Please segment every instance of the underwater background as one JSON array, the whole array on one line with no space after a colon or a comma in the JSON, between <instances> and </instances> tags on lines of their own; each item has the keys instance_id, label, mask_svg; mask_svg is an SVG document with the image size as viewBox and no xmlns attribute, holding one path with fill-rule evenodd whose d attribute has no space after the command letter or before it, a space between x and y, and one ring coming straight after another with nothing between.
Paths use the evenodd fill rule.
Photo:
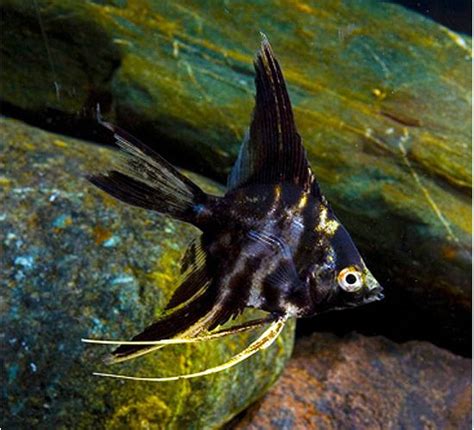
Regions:
<instances>
[{"instance_id":1,"label":"underwater background","mask_svg":"<svg viewBox=\"0 0 474 430\"><path fill-rule=\"evenodd\" d=\"M98 0L94 1L1 0L0 98L1 102L0 242L2 263L0 317L2 376L1 427L7 429L214 429L378 429L471 428L471 312L472 68L471 4L467 2L417 2L273 0L245 2L221 1ZM167 217L123 205L92 187L83 177L116 157L110 137L96 122L97 104L104 117L143 140L190 175L207 191L220 195L248 124L254 100L253 58L260 42L260 30L267 35L282 66L305 148L321 187L358 246L368 266L385 289L386 300L360 308L330 313L290 323L274 346L230 370L196 380L159 384L107 380L92 376L93 371L111 369L100 362L108 347L86 346L79 341L85 337L127 339L160 315L177 284L180 257L197 230ZM172 347L113 369L158 376L189 372L220 363L250 342L251 333L204 344ZM243 320L257 313L247 311Z\"/></svg>"}]
</instances>

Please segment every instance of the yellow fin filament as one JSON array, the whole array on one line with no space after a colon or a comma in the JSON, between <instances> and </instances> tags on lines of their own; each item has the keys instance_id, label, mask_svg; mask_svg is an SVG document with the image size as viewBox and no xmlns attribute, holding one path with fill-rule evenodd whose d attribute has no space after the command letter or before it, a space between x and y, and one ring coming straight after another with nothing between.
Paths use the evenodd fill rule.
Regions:
<instances>
[{"instance_id":1,"label":"yellow fin filament","mask_svg":"<svg viewBox=\"0 0 474 430\"><path fill-rule=\"evenodd\" d=\"M270 318L263 318L261 319L253 320L241 325L234 326L227 329L220 330L206 335L191 337L174 338L170 339L164 339L152 341L114 340L98 339L94 339L84 338L80 340L84 343L106 345L158 345L163 346L170 345L195 343L212 340L238 333L255 329L268 322L270 322Z\"/></svg>"},{"instance_id":2,"label":"yellow fin filament","mask_svg":"<svg viewBox=\"0 0 474 430\"><path fill-rule=\"evenodd\" d=\"M196 378L217 373L230 368L245 360L260 351L270 347L282 331L287 320L287 316L285 316L273 321L269 327L253 342L249 346L226 362L220 365L197 372L193 373L166 377L139 377L127 375L107 373L94 372L93 375L98 376L137 381L160 382L165 382Z\"/></svg>"}]
</instances>

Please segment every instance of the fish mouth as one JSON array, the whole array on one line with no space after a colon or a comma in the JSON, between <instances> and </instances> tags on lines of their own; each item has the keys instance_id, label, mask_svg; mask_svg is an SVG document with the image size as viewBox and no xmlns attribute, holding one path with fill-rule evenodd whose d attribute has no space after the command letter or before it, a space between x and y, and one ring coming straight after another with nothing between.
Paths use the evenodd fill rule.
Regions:
<instances>
[{"instance_id":1,"label":"fish mouth","mask_svg":"<svg viewBox=\"0 0 474 430\"><path fill-rule=\"evenodd\" d=\"M365 301L364 299L365 303L369 303L378 301L383 300L385 296L383 292L383 287L381 287L378 283L377 286L369 290L366 294Z\"/></svg>"},{"instance_id":2,"label":"fish mouth","mask_svg":"<svg viewBox=\"0 0 474 430\"><path fill-rule=\"evenodd\" d=\"M373 302L374 301L379 301L385 298L385 296L383 292L383 288L381 287L380 287L376 290L372 291L370 296L369 297L369 301Z\"/></svg>"}]
</instances>

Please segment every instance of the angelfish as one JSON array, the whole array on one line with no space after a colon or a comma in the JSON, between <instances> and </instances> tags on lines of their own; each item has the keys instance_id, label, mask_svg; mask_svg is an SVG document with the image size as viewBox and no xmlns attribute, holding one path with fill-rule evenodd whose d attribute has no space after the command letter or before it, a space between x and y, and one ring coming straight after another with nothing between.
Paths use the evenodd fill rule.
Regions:
<instances>
[{"instance_id":1,"label":"angelfish","mask_svg":"<svg viewBox=\"0 0 474 430\"><path fill-rule=\"evenodd\" d=\"M163 316L130 341L99 340L83 339L87 342L121 345L107 358L110 364L141 356L169 344L199 342L265 326L266 330L244 350L222 365L194 373L167 377L140 377L103 373L97 375L148 381L166 381L197 377L227 369L272 344L282 330L288 318L310 317L325 311L346 308L374 302L383 298L381 287L366 266L346 229L342 226L322 193L309 164L297 130L284 78L267 39L264 37L254 62L256 91L255 104L250 127L241 146L238 158L229 175L227 193L222 197L208 195L154 151L116 126L102 121L103 125L113 132L123 154L116 168L88 177L92 183L112 196L126 203L165 214L198 227L203 233L187 248L182 263L183 281L174 293ZM267 311L269 316L225 329L218 328L248 307Z\"/></svg>"}]
</instances>

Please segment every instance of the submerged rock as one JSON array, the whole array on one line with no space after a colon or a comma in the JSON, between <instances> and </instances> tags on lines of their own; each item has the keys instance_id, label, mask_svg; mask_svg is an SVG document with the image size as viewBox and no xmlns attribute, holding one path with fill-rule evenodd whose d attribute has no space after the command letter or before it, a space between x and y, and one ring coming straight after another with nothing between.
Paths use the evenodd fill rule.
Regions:
<instances>
[{"instance_id":1,"label":"submerged rock","mask_svg":"<svg viewBox=\"0 0 474 430\"><path fill-rule=\"evenodd\" d=\"M100 363L108 348L81 344L83 337L127 339L157 318L177 284L180 258L185 246L197 233L193 228L161 215L126 206L112 199L89 184L82 176L98 167L110 165L114 152L90 144L41 131L13 120L0 119L0 126L3 160L0 197L3 204L0 215L2 266L1 288L2 388L2 428L21 428L120 429L125 428L174 429L219 427L263 394L279 375L292 350L294 325L290 324L274 346L230 370L195 380L159 384L106 379L92 376L92 372L98 370L150 376L162 376L190 372L221 363L247 345L255 334L240 335L196 346L169 347L136 361L110 368ZM209 192L220 192L220 188L208 180L195 178Z\"/></svg>"},{"instance_id":2,"label":"submerged rock","mask_svg":"<svg viewBox=\"0 0 474 430\"><path fill-rule=\"evenodd\" d=\"M6 110L51 128L78 134L91 134L91 112L100 101L103 111L125 128L157 146L161 152L180 164L222 179L233 161L251 113L254 91L251 61L258 44L258 30L267 32L287 78L298 125L314 169L332 205L357 242L372 269L387 291L386 308L378 316L403 314L403 321L409 321L404 337L415 334L468 354L470 350L471 268L471 40L393 4L376 1L268 2L231 4L201 2L123 1L109 0L84 2L3 0L2 4L3 28L0 96Z\"/></svg>"},{"instance_id":3,"label":"submerged rock","mask_svg":"<svg viewBox=\"0 0 474 430\"><path fill-rule=\"evenodd\" d=\"M459 357L425 342L410 342L399 345L380 337L369 338L354 334L341 339L331 334L323 333L299 340L296 345L294 355L278 382L257 406L253 408L233 430L282 429L316 429L320 430L341 429L466 429L471 428L471 360Z\"/></svg>"}]
</instances>

